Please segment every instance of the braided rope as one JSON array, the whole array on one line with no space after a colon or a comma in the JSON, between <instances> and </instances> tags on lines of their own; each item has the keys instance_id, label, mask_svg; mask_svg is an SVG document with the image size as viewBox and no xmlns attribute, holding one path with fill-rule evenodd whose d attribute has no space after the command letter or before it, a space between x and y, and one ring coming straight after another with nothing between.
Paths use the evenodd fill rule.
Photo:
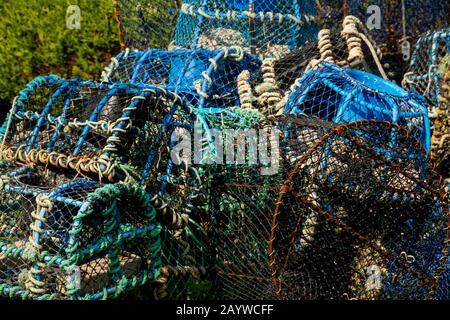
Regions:
<instances>
[{"instance_id":1,"label":"braided rope","mask_svg":"<svg viewBox=\"0 0 450 320\"><path fill-rule=\"evenodd\" d=\"M0 150L0 159L5 159L14 163L30 165L42 165L46 166L50 165L58 168L69 169L82 174L95 174L99 175L100 182L104 176L110 181L114 181L116 178L116 174L120 172L124 174L128 170L123 166L118 163L107 160L100 157L83 157L67 155L55 152L50 152L40 149L32 149L28 152L24 150L25 146L16 147L11 146L1 149Z\"/></svg>"},{"instance_id":2,"label":"braided rope","mask_svg":"<svg viewBox=\"0 0 450 320\"><path fill-rule=\"evenodd\" d=\"M185 213L178 213L173 210L173 208L169 207L167 203L163 200L161 198L159 195L154 195L150 200L150 202L156 210L157 213L161 216L162 220L167 227L172 230L181 230L186 226L189 221L189 215Z\"/></svg>"},{"instance_id":3,"label":"braided rope","mask_svg":"<svg viewBox=\"0 0 450 320\"><path fill-rule=\"evenodd\" d=\"M331 31L328 29L323 29L319 31L318 36L318 46L320 54L320 58L318 59L312 59L308 64L305 69L305 71L307 71L317 67L322 61L333 63L335 62L334 55L332 49L333 47L331 41Z\"/></svg>"},{"instance_id":4,"label":"braided rope","mask_svg":"<svg viewBox=\"0 0 450 320\"><path fill-rule=\"evenodd\" d=\"M291 21L302 26L306 24L312 24L317 21L317 17L310 15L301 15L299 18L291 14L283 15L282 13L266 12L261 12L239 11L230 10L223 12L219 10L215 10L214 12L208 11L203 10L202 8L198 8L194 5L184 3L181 8L181 12L194 18L201 16L207 19L211 20L215 19L217 20L221 20L225 19L229 22L234 21L238 21L244 19L259 19L263 23L267 21L267 17L269 22L274 23L282 24L286 21Z\"/></svg>"},{"instance_id":5,"label":"braided rope","mask_svg":"<svg viewBox=\"0 0 450 320\"><path fill-rule=\"evenodd\" d=\"M210 89L213 84L213 80L206 71L201 72L202 79L195 80L193 84L196 91L203 98L207 99L210 97L206 91ZM223 55L222 60L229 60L239 62L243 60L244 56L244 51L241 47L237 46L233 46L231 47L227 47L223 49ZM213 66L213 70L217 72L218 65L216 61L212 59L208 59ZM205 80L207 84L205 91L202 87Z\"/></svg>"},{"instance_id":6,"label":"braided rope","mask_svg":"<svg viewBox=\"0 0 450 320\"><path fill-rule=\"evenodd\" d=\"M360 60L364 59L364 56L361 45L362 40L361 39L357 27L358 18L351 16L345 16L343 23L343 29L341 34L345 40L346 40L349 52L348 59L349 62L352 63L356 60Z\"/></svg>"},{"instance_id":7,"label":"braided rope","mask_svg":"<svg viewBox=\"0 0 450 320\"><path fill-rule=\"evenodd\" d=\"M277 107L282 99L282 97L276 78L274 66L275 60L270 58L263 59L262 69L263 77L263 83L254 89L259 97L257 100L258 104L264 107L263 109L263 113L268 114L273 114L279 111Z\"/></svg>"},{"instance_id":8,"label":"braided rope","mask_svg":"<svg viewBox=\"0 0 450 320\"><path fill-rule=\"evenodd\" d=\"M208 268L202 266L198 267L192 266L165 266L161 268L161 274L155 282L157 286L154 290L154 296L155 300L162 300L169 297L168 289L167 285L169 277L174 277L176 278L181 277L185 278L191 276L195 279L198 279L207 275Z\"/></svg>"},{"instance_id":9,"label":"braided rope","mask_svg":"<svg viewBox=\"0 0 450 320\"><path fill-rule=\"evenodd\" d=\"M64 118L60 116L56 117L52 117L49 115L47 120L50 125L54 126L59 125L63 125L62 131L66 132L74 130L80 130L87 126L94 132L108 135L116 131L126 132L124 129L115 128L120 121L115 120L115 122L103 120L93 121L87 120L81 121L76 118L68 122L64 123ZM37 112L27 111L21 115L17 114L13 114L13 117L17 118L18 120L22 120L26 119L30 121L35 121L39 118L39 114ZM22 131L17 134L23 133Z\"/></svg>"},{"instance_id":10,"label":"braided rope","mask_svg":"<svg viewBox=\"0 0 450 320\"><path fill-rule=\"evenodd\" d=\"M30 225L30 230L34 231L30 236L27 244L28 248L27 252L28 258L35 261L35 264L28 270L27 279L25 283L25 288L34 294L44 294L46 291L45 286L45 282L42 276L46 264L40 261L39 257L43 246L40 244L38 239L43 235L45 229L41 227L47 223L46 215L52 210L53 203L47 195L38 195L35 200L37 205L36 210L31 212L31 216L34 220Z\"/></svg>"},{"instance_id":11,"label":"braided rope","mask_svg":"<svg viewBox=\"0 0 450 320\"><path fill-rule=\"evenodd\" d=\"M355 63L361 60L364 60L364 56L361 45L361 41L364 41L371 53L375 63L381 75L384 79L388 79L388 78L380 61L381 56L381 52L378 47L375 51L374 45L367 36L363 33L358 31L357 25L364 30L364 26L358 18L353 16L345 16L343 24L343 29L341 33L342 37L346 40L349 52L348 61L351 64Z\"/></svg>"},{"instance_id":12,"label":"braided rope","mask_svg":"<svg viewBox=\"0 0 450 320\"><path fill-rule=\"evenodd\" d=\"M244 108L252 109L253 107L252 103L254 99L252 92L252 89L249 83L249 80L251 76L249 71L248 70L244 70L238 75L237 80L237 85L240 102L241 107Z\"/></svg>"},{"instance_id":13,"label":"braided rope","mask_svg":"<svg viewBox=\"0 0 450 320\"><path fill-rule=\"evenodd\" d=\"M323 29L319 31L318 38L318 46L321 56L321 60L327 62L334 63L334 55L332 50L331 37L331 31L328 29Z\"/></svg>"},{"instance_id":14,"label":"braided rope","mask_svg":"<svg viewBox=\"0 0 450 320\"><path fill-rule=\"evenodd\" d=\"M117 57L112 57L109 65L105 67L101 74L101 79L102 83L105 82L109 82L112 75L118 68L120 65L120 60L122 59L126 60L129 57L130 49L126 47L124 53L119 54Z\"/></svg>"}]
</instances>

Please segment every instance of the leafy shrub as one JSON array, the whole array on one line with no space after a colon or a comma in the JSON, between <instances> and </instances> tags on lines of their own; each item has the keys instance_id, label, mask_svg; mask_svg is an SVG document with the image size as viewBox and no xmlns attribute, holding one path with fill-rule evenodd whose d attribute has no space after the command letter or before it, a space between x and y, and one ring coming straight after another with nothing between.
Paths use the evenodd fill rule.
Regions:
<instances>
[{"instance_id":1,"label":"leafy shrub","mask_svg":"<svg viewBox=\"0 0 450 320\"><path fill-rule=\"evenodd\" d=\"M114 8L111 0L1 0L0 5L0 37L2 45L0 47L0 105L2 113L6 112L14 97L24 85L37 75L56 74L66 78L79 77L88 79L99 78L102 69L120 49L117 27L114 16ZM72 30L67 27L67 19L70 15L66 11L70 5L78 5L81 10L81 28Z\"/></svg>"}]
</instances>

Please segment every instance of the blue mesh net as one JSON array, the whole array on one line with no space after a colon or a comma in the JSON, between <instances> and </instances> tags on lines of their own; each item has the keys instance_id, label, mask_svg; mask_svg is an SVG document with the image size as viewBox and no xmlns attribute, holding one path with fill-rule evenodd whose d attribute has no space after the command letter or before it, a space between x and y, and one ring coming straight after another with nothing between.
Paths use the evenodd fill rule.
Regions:
<instances>
[{"instance_id":1,"label":"blue mesh net","mask_svg":"<svg viewBox=\"0 0 450 320\"><path fill-rule=\"evenodd\" d=\"M317 35L317 14L314 1L253 1L235 0L231 1L219 0L188 0L180 3L170 2L169 7L165 7L165 1L150 2L147 6L140 1L121 1L121 19L123 23L126 36L126 44L130 47L140 49L146 49L151 40L143 41L139 39L158 39L162 34L173 35L172 46L188 49L204 48L215 49L232 46L240 46L250 53L262 56L270 56L276 54L284 54L298 48ZM163 31L158 21L168 17L164 23L170 22ZM176 25L171 22L177 8L179 13ZM155 47L163 47L161 44ZM154 23L158 26L153 28ZM162 10L163 14L159 14Z\"/></svg>"},{"instance_id":2,"label":"blue mesh net","mask_svg":"<svg viewBox=\"0 0 450 320\"><path fill-rule=\"evenodd\" d=\"M312 39L317 32L315 1L255 1L235 0L229 1L219 0L213 1L189 0L183 2L180 16L174 38L174 45L189 48L205 47L210 48L219 48L224 46L237 45L242 47L248 52L262 56L271 55L277 51L286 53L303 45L306 41Z\"/></svg>"},{"instance_id":3,"label":"blue mesh net","mask_svg":"<svg viewBox=\"0 0 450 320\"><path fill-rule=\"evenodd\" d=\"M152 50L144 52L122 52L116 59L117 63L104 74L104 81L152 85L177 93L188 103L193 106L199 108L207 107L212 108L234 107L239 105L239 99L237 87L237 76L246 69L256 78L260 71L261 63L258 58L242 51L239 47L231 47L223 50L210 50L202 49L192 50L178 49L169 51L159 50Z\"/></svg>"},{"instance_id":4,"label":"blue mesh net","mask_svg":"<svg viewBox=\"0 0 450 320\"><path fill-rule=\"evenodd\" d=\"M298 82L294 90L289 96L284 111L286 113L300 113L317 116L325 120L340 123L346 123L366 119L383 120L398 124L408 129L423 145L426 149L430 151L430 137L428 111L424 99L418 95L408 92L392 83L367 73L350 69L342 69L334 65L323 62L324 67L306 73Z\"/></svg>"}]
</instances>

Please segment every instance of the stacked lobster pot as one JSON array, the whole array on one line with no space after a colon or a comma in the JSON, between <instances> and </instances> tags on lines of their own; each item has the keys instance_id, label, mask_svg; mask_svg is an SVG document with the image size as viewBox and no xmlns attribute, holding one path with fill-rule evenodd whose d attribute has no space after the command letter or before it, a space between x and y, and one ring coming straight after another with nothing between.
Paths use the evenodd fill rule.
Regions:
<instances>
[{"instance_id":1,"label":"stacked lobster pot","mask_svg":"<svg viewBox=\"0 0 450 320\"><path fill-rule=\"evenodd\" d=\"M7 296L37 299L95 299L115 297L150 282L157 297L181 296L191 281L207 273L210 257L205 233L196 216L201 209L200 176L188 159L172 159L169 150L174 143L173 134L183 130L192 131L195 123L204 123L206 129L208 112L204 116L196 109L216 112L240 105L236 79L244 69L256 77L261 67L260 59L238 46L224 43L218 45L200 44L210 36L199 34L205 30L221 35L226 28L234 29L249 17L244 1L228 5L224 0L219 13L216 1L188 2L181 7L171 50L149 49L140 52L125 50L117 56L103 73L101 82L78 79L66 80L53 76L39 77L30 82L19 94L1 130L1 155L2 161L1 262L0 293ZM268 7L258 5L250 16L255 18L254 23L238 31L246 34L249 46L256 39L247 32L249 28L268 29L273 34L280 25L290 31L294 25L299 38L292 44L281 39L276 44L287 50L301 44L308 34L314 34L314 17L307 11L315 8L289 4L285 7L276 5ZM272 36L257 39L258 53L262 55L268 48L264 41ZM218 21L206 20L205 16L213 12ZM298 32L305 23L310 33ZM141 6L135 11L145 15Z\"/></svg>"},{"instance_id":2,"label":"stacked lobster pot","mask_svg":"<svg viewBox=\"0 0 450 320\"><path fill-rule=\"evenodd\" d=\"M113 0L123 50L106 66L100 81L41 76L31 81L18 95L0 131L0 296L28 299L107 299L138 292L147 299L250 299L446 299L448 276L448 201L444 184L434 169L449 164L430 165L429 152L434 152L437 138L431 136L428 103L418 92L407 91L388 80L392 75L384 62L381 50L357 17L347 16L338 32L320 21L325 12L319 1L281 0L186 0L181 3L156 0ZM444 71L439 89L438 103L443 110L448 102L447 64L440 61ZM441 116L433 128L445 127ZM413 70L407 83L415 82Z\"/></svg>"},{"instance_id":3,"label":"stacked lobster pot","mask_svg":"<svg viewBox=\"0 0 450 320\"><path fill-rule=\"evenodd\" d=\"M404 74L403 84L405 87L413 89L423 95L428 101L428 110L432 128L431 136L431 157L433 162L437 169L446 179L450 178L449 164L448 163L450 155L448 149L450 141L449 112L450 42L450 28L434 32L429 32L418 40L411 60L408 72Z\"/></svg>"}]
</instances>

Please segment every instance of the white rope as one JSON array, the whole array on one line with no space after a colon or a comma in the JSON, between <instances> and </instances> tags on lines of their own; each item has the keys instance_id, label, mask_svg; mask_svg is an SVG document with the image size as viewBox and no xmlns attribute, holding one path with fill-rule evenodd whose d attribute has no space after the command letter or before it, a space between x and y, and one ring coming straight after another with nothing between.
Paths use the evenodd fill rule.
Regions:
<instances>
[{"instance_id":1,"label":"white rope","mask_svg":"<svg viewBox=\"0 0 450 320\"><path fill-rule=\"evenodd\" d=\"M258 104L266 108L263 111L264 114L272 114L278 111L277 107L280 102L282 98L276 79L274 64L274 59L270 58L266 58L263 62L262 67L263 79L263 83L255 88L256 92L259 96L257 100Z\"/></svg>"},{"instance_id":2,"label":"white rope","mask_svg":"<svg viewBox=\"0 0 450 320\"><path fill-rule=\"evenodd\" d=\"M432 69L435 68L439 67L434 64L432 64L429 66L428 73L428 81L427 86L424 92L424 95L428 95L431 87L432 79Z\"/></svg>"},{"instance_id":3,"label":"white rope","mask_svg":"<svg viewBox=\"0 0 450 320\"><path fill-rule=\"evenodd\" d=\"M254 100L252 92L252 89L248 81L250 78L250 72L247 70L242 71L237 78L237 82L238 92L240 99L240 103L242 108L246 108L253 109L252 101Z\"/></svg>"},{"instance_id":4,"label":"white rope","mask_svg":"<svg viewBox=\"0 0 450 320\"><path fill-rule=\"evenodd\" d=\"M361 38L359 37L359 33L356 26L357 18L353 16L345 16L343 23L343 29L341 33L345 41L346 40L349 52L348 59L350 63L357 59L364 60L364 55L361 46Z\"/></svg>"},{"instance_id":5,"label":"white rope","mask_svg":"<svg viewBox=\"0 0 450 320\"><path fill-rule=\"evenodd\" d=\"M284 15L281 13L276 13L271 11L265 12L254 12L246 11L238 12L233 10L229 10L224 13L219 10L215 10L214 15L210 15L205 12L202 8L198 8L193 5L184 3L186 4L182 4L181 10L184 14L189 15L195 18L198 15L202 16L207 19L212 19L223 20L222 15L225 15L225 19L229 22L235 21L239 21L238 14L241 14L250 19L259 19L263 24L266 20L266 16L268 16L271 23L276 22L280 24L284 22L285 17L289 18L292 21L302 26L306 23L307 24L315 23L317 19L316 16L308 15L302 15L301 17L297 17L291 14Z\"/></svg>"},{"instance_id":6,"label":"white rope","mask_svg":"<svg viewBox=\"0 0 450 320\"><path fill-rule=\"evenodd\" d=\"M322 29L318 34L318 46L320 54L321 54L320 59L313 59L310 61L304 71L308 71L318 66L321 61L324 61L332 63L335 61L334 56L332 49L333 48L330 37L331 33L329 29Z\"/></svg>"},{"instance_id":7,"label":"white rope","mask_svg":"<svg viewBox=\"0 0 450 320\"><path fill-rule=\"evenodd\" d=\"M408 88L408 84L410 84L414 83L414 81L410 79L410 75L411 76L415 73L413 72L408 72L404 74L404 77L402 81L402 86L406 88Z\"/></svg>"},{"instance_id":8,"label":"white rope","mask_svg":"<svg viewBox=\"0 0 450 320\"><path fill-rule=\"evenodd\" d=\"M343 37L347 42L348 47L349 51L348 61L351 63L358 59L363 60L364 56L361 45L361 39L365 43L371 52L374 60L381 75L384 79L388 79L388 78L380 61L377 52L369 39L362 33L357 30L357 25L362 25L361 21L357 17L351 16L345 16L343 24L343 29L341 33Z\"/></svg>"}]
</instances>

